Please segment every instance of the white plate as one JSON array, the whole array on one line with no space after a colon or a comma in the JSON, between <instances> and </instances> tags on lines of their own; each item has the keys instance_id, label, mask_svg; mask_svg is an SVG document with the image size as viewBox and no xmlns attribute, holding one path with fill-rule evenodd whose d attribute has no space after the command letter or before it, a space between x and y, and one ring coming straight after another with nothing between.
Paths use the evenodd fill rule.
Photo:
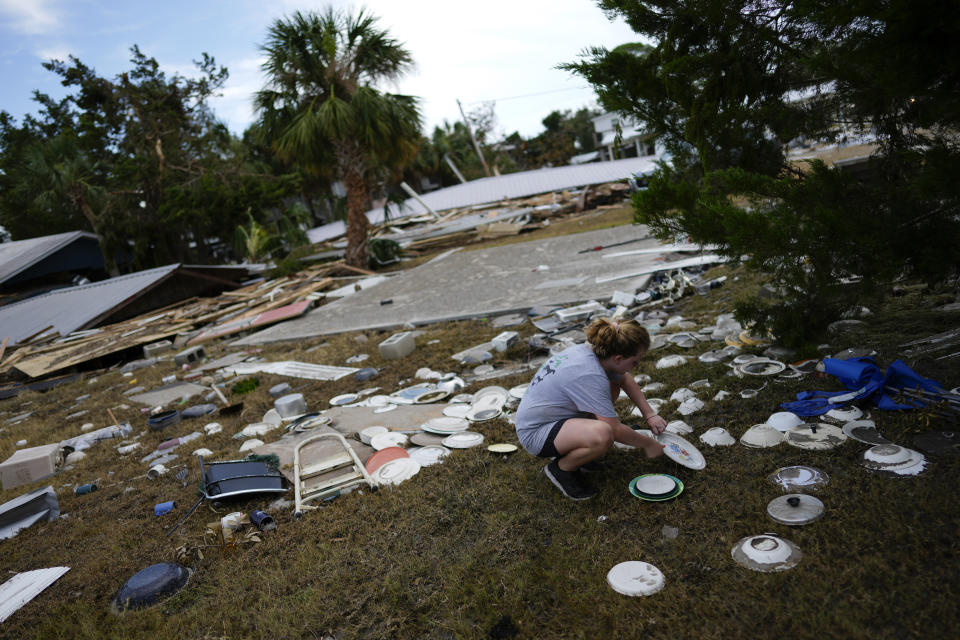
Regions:
<instances>
[{"instance_id":1,"label":"white plate","mask_svg":"<svg viewBox=\"0 0 960 640\"><path fill-rule=\"evenodd\" d=\"M353 393L349 393L336 396L331 398L329 402L331 406L338 406L355 402L359 399L358 395Z\"/></svg>"},{"instance_id":2,"label":"white plate","mask_svg":"<svg viewBox=\"0 0 960 640\"><path fill-rule=\"evenodd\" d=\"M434 433L442 433L451 434L456 432L465 431L469 426L469 421L463 418L452 417L448 416L440 416L442 417L431 418L424 422L421 426L424 430Z\"/></svg>"},{"instance_id":3,"label":"white plate","mask_svg":"<svg viewBox=\"0 0 960 640\"><path fill-rule=\"evenodd\" d=\"M466 404L450 404L443 409L443 413L445 416L457 418L465 418L470 410L470 405Z\"/></svg>"},{"instance_id":4,"label":"white plate","mask_svg":"<svg viewBox=\"0 0 960 640\"><path fill-rule=\"evenodd\" d=\"M387 404L387 405L376 407L373 411L374 414L378 414L388 412L396 409L399 406L395 404Z\"/></svg>"},{"instance_id":5,"label":"white plate","mask_svg":"<svg viewBox=\"0 0 960 640\"><path fill-rule=\"evenodd\" d=\"M642 493L652 496L666 495L675 490L677 487L676 481L666 475L661 475L648 475L640 477L634 485L636 490Z\"/></svg>"},{"instance_id":6,"label":"white plate","mask_svg":"<svg viewBox=\"0 0 960 640\"><path fill-rule=\"evenodd\" d=\"M525 392L529 386L529 383L525 383L511 388L508 393L513 398L518 399L522 399Z\"/></svg>"},{"instance_id":7,"label":"white plate","mask_svg":"<svg viewBox=\"0 0 960 640\"><path fill-rule=\"evenodd\" d=\"M483 444L484 436L479 433L467 431L453 434L447 437L442 441L443 445L450 448L459 448L457 449L469 448Z\"/></svg>"},{"instance_id":8,"label":"white plate","mask_svg":"<svg viewBox=\"0 0 960 640\"><path fill-rule=\"evenodd\" d=\"M490 386L479 390L474 394L472 404L475 406L480 405L493 408L502 408L506 403L510 396L509 391L502 387L498 386Z\"/></svg>"},{"instance_id":9,"label":"white plate","mask_svg":"<svg viewBox=\"0 0 960 640\"><path fill-rule=\"evenodd\" d=\"M483 422L494 419L500 416L502 412L499 408L495 408L483 407L479 408L475 407L471 407L465 418L471 422Z\"/></svg>"},{"instance_id":10,"label":"white plate","mask_svg":"<svg viewBox=\"0 0 960 640\"><path fill-rule=\"evenodd\" d=\"M441 389L433 389L420 394L414 398L414 404L426 404L436 402L449 396L449 392Z\"/></svg>"},{"instance_id":11,"label":"white plate","mask_svg":"<svg viewBox=\"0 0 960 640\"><path fill-rule=\"evenodd\" d=\"M444 446L436 445L430 445L412 448L408 450L410 457L420 463L421 466L428 466L442 462L444 457L450 454L450 450Z\"/></svg>"},{"instance_id":12,"label":"white plate","mask_svg":"<svg viewBox=\"0 0 960 640\"><path fill-rule=\"evenodd\" d=\"M396 485L416 475L421 470L421 464L412 458L406 457L389 461L380 466L371 476L374 481L379 485Z\"/></svg>"},{"instance_id":13,"label":"white plate","mask_svg":"<svg viewBox=\"0 0 960 640\"><path fill-rule=\"evenodd\" d=\"M706 462L704 456L689 442L678 435L668 432L664 432L655 438L661 443L665 445L664 450L665 455L679 464L695 470L700 470L706 467Z\"/></svg>"},{"instance_id":14,"label":"white plate","mask_svg":"<svg viewBox=\"0 0 960 640\"><path fill-rule=\"evenodd\" d=\"M628 561L617 564L607 574L608 584L618 593L629 596L648 596L662 589L665 583L664 577L661 571L649 563L638 561Z\"/></svg>"},{"instance_id":15,"label":"white plate","mask_svg":"<svg viewBox=\"0 0 960 640\"><path fill-rule=\"evenodd\" d=\"M843 433L853 440L872 445L887 444L892 444L891 442L878 433L873 420L855 420L844 424L842 428Z\"/></svg>"},{"instance_id":16,"label":"white plate","mask_svg":"<svg viewBox=\"0 0 960 640\"><path fill-rule=\"evenodd\" d=\"M407 442L408 438L405 434L396 432L379 433L371 437L369 445L378 451L388 447L394 447L392 446L403 447Z\"/></svg>"},{"instance_id":17,"label":"white plate","mask_svg":"<svg viewBox=\"0 0 960 640\"><path fill-rule=\"evenodd\" d=\"M518 448L516 445L509 443L496 443L488 446L487 450L494 453L500 453L505 454L512 453L518 450Z\"/></svg>"}]
</instances>

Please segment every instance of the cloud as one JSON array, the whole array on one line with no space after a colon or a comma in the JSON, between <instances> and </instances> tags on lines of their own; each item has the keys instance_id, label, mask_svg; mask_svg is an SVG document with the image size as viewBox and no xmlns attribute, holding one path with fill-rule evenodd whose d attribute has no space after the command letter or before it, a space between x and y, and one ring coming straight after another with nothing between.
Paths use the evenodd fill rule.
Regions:
<instances>
[{"instance_id":1,"label":"cloud","mask_svg":"<svg viewBox=\"0 0 960 640\"><path fill-rule=\"evenodd\" d=\"M0 0L0 13L14 30L26 35L49 34L60 27L60 12L51 5L55 4L50 0Z\"/></svg>"},{"instance_id":2,"label":"cloud","mask_svg":"<svg viewBox=\"0 0 960 640\"><path fill-rule=\"evenodd\" d=\"M74 52L66 45L58 45L50 47L45 47L35 52L38 57L43 61L56 60L67 61L70 55Z\"/></svg>"}]
</instances>

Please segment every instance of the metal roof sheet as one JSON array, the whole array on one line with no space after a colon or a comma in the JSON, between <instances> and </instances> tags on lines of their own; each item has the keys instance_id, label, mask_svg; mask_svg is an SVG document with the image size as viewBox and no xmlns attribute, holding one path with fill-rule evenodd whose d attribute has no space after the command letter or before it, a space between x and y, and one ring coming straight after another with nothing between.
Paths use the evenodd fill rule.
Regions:
<instances>
[{"instance_id":1,"label":"metal roof sheet","mask_svg":"<svg viewBox=\"0 0 960 640\"><path fill-rule=\"evenodd\" d=\"M178 268L178 263L88 284L61 289L0 307L0 335L9 336L13 345L50 325L62 335L84 328L104 313L164 278Z\"/></svg>"},{"instance_id":2,"label":"metal roof sheet","mask_svg":"<svg viewBox=\"0 0 960 640\"><path fill-rule=\"evenodd\" d=\"M151 288L181 269L187 272L236 271L236 266L219 267L173 264L92 283L60 289L0 307L0 339L9 335L12 345L50 326L64 336L74 331L95 326L116 308L131 302L146 290Z\"/></svg>"},{"instance_id":3,"label":"metal roof sheet","mask_svg":"<svg viewBox=\"0 0 960 640\"><path fill-rule=\"evenodd\" d=\"M530 196L595 184L601 184L624 179L631 175L650 172L656 168L655 158L630 158L604 162L548 168L477 179L422 195L421 199L437 212L453 209ZM314 228L307 232L312 243L344 233L345 225L341 222ZM401 205L400 216L417 215L427 213L426 209L411 197ZM377 224L385 220L383 208L376 208L366 213L372 223Z\"/></svg>"},{"instance_id":4,"label":"metal roof sheet","mask_svg":"<svg viewBox=\"0 0 960 640\"><path fill-rule=\"evenodd\" d=\"M78 239L91 239L97 242L97 235L88 232L74 231L59 234L4 243L0 243L0 283L5 282L35 264Z\"/></svg>"}]
</instances>

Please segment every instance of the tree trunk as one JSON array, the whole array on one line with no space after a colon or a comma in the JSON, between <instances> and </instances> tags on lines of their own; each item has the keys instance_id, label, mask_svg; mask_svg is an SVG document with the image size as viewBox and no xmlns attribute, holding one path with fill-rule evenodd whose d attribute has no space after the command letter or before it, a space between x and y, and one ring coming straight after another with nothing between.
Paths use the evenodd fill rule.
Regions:
<instances>
[{"instance_id":1,"label":"tree trunk","mask_svg":"<svg viewBox=\"0 0 960 640\"><path fill-rule=\"evenodd\" d=\"M363 179L357 171L348 171L344 177L347 196L347 246L345 254L345 261L348 265L365 269L368 269L368 255L367 238L369 223L366 214L367 193L366 186Z\"/></svg>"}]
</instances>

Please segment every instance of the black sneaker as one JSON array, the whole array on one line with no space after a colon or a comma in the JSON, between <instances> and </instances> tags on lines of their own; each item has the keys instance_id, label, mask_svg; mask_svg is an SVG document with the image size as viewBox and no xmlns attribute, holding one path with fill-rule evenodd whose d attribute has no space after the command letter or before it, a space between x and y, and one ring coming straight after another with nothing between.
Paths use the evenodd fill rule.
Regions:
<instances>
[{"instance_id":1,"label":"black sneaker","mask_svg":"<svg viewBox=\"0 0 960 640\"><path fill-rule=\"evenodd\" d=\"M607 467L602 461L598 460L593 460L581 466L578 470L587 473L597 473L605 471Z\"/></svg>"},{"instance_id":2,"label":"black sneaker","mask_svg":"<svg viewBox=\"0 0 960 640\"><path fill-rule=\"evenodd\" d=\"M576 472L570 472L560 469L556 461L554 460L544 467L544 472L553 484L567 497L574 500L586 500L591 498L598 492L584 483L583 483Z\"/></svg>"}]
</instances>

